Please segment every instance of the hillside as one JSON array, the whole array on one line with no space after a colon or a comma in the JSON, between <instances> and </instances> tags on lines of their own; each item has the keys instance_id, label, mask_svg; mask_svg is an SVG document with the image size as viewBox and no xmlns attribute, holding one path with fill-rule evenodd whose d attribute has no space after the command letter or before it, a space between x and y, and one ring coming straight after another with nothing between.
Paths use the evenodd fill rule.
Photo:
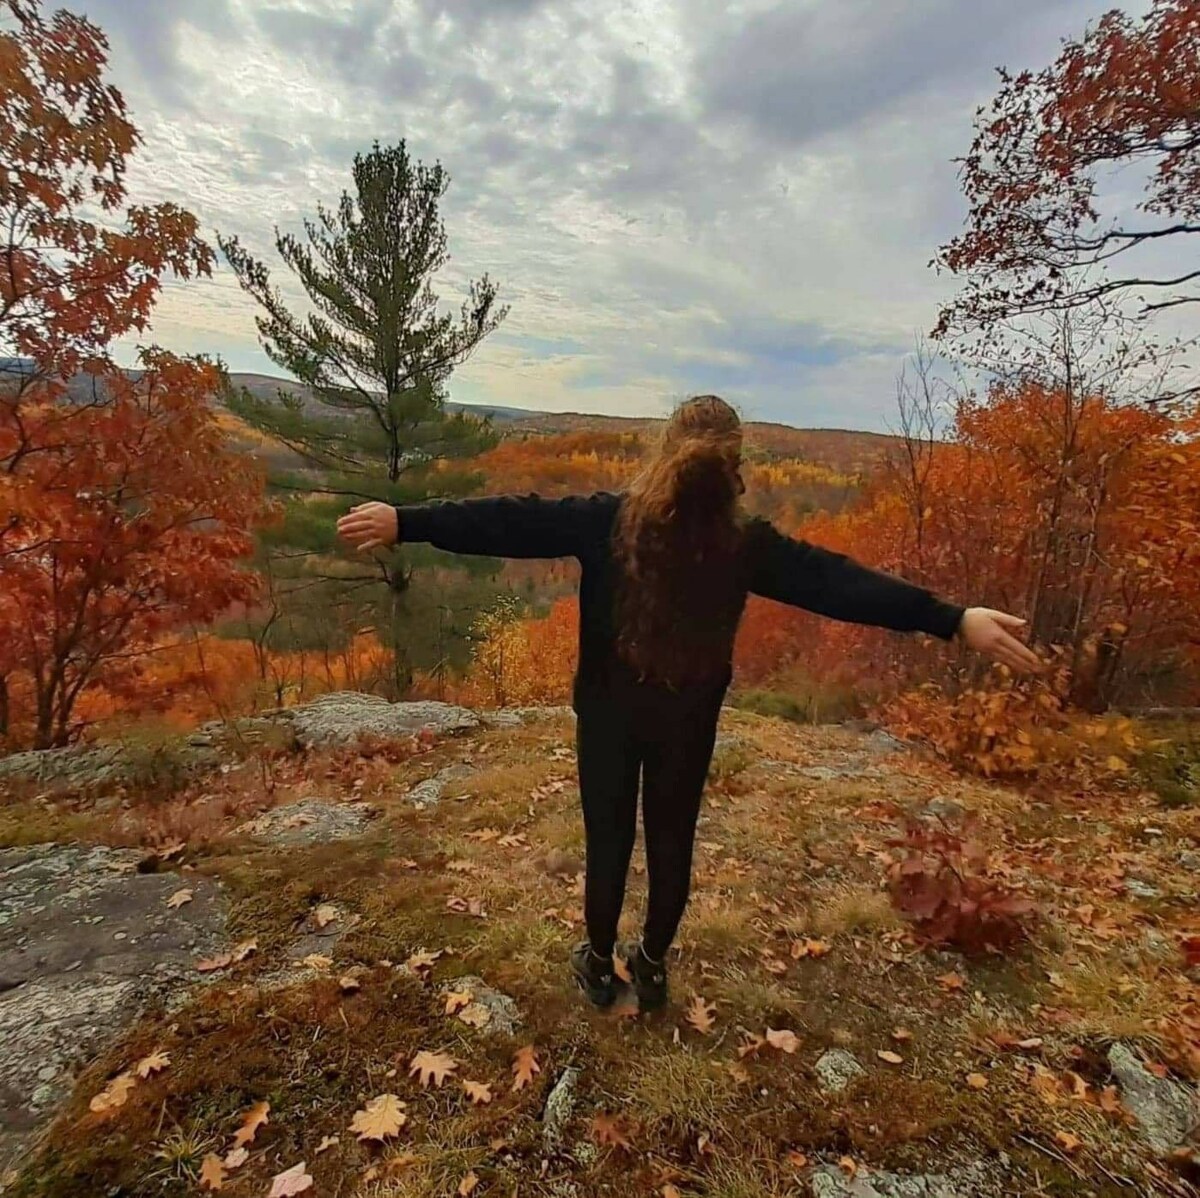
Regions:
<instances>
[{"instance_id":1,"label":"hillside","mask_svg":"<svg viewBox=\"0 0 1200 1198\"><path fill-rule=\"evenodd\" d=\"M747 425L747 444L765 457L801 459L844 473L866 473L886 450L897 443L897 438L889 435L847 430L800 429L781 424L751 421ZM490 417L503 436L551 436L581 433L600 435L631 434L646 437L660 422L654 419L579 413L547 413L511 408L474 406L450 403L449 409ZM235 373L230 376L235 387L243 387L258 398L273 398L281 389L303 397L308 391L299 385L266 375Z\"/></svg>"},{"instance_id":2,"label":"hillside","mask_svg":"<svg viewBox=\"0 0 1200 1198\"><path fill-rule=\"evenodd\" d=\"M312 1178L311 1193L356 1198L414 1198L424 1194L718 1198L1186 1194L1187 1151L1167 1160L1196 1114L1196 1092L1178 1073L1200 1066L1200 989L1176 946L1195 924L1197 845L1194 820L1138 791L1040 797L959 779L879 733L797 726L726 711L700 831L693 902L671 963L675 1001L664 1015L646 1019L625 999L609 1014L590 1011L563 975L566 952L581 936L581 838L569 711L498 713L482 722L462 710L337 696L290 714L285 729L259 721L209 732L159 754L91 759L109 778L89 794L49 794L62 758L23 760L1 816L0 902L7 943L0 952L0 1164L23 1144L38 1150L5 1180L13 1198L195 1196L202 1174L232 1194L266 1195L275 1177ZM893 805L947 829L977 815L990 877L1034 897L1042 913L1028 945L975 958L923 949L889 903L884 882L896 855ZM646 888L638 848L626 924L633 933ZM179 775L185 752L210 771L188 782Z\"/></svg>"}]
</instances>

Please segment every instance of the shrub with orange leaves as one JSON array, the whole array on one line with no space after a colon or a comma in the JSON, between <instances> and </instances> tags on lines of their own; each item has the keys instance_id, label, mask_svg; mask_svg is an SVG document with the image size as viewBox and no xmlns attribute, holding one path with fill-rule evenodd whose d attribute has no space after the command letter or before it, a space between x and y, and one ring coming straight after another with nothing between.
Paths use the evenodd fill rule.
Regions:
<instances>
[{"instance_id":1,"label":"shrub with orange leaves","mask_svg":"<svg viewBox=\"0 0 1200 1198\"><path fill-rule=\"evenodd\" d=\"M1090 716L1068 706L1069 673L1060 668L1050 680L1015 681L1000 667L993 687L970 688L950 696L934 683L884 702L881 712L888 727L900 737L920 739L950 764L991 778L1061 777L1079 781L1092 777L1118 777L1126 773L1143 746L1128 718Z\"/></svg>"},{"instance_id":2,"label":"shrub with orange leaves","mask_svg":"<svg viewBox=\"0 0 1200 1198\"><path fill-rule=\"evenodd\" d=\"M569 703L578 652L579 612L577 599L573 596L558 600L544 616L523 618L514 601L503 603L477 620L474 633L477 643L470 668L461 679L445 681L421 674L414 684L415 693L422 696L439 696L469 706L486 708Z\"/></svg>"}]
</instances>

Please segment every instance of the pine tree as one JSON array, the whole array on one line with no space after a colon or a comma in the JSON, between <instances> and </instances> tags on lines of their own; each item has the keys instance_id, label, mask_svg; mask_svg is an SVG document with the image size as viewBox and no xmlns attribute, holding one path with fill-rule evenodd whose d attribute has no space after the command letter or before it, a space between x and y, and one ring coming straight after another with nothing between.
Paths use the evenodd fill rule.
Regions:
<instances>
[{"instance_id":1,"label":"pine tree","mask_svg":"<svg viewBox=\"0 0 1200 1198\"><path fill-rule=\"evenodd\" d=\"M265 537L281 601L292 614L305 613L323 627L307 634L335 638L349 626L372 625L395 652L394 691L404 693L429 633L426 597L409 594L412 569L442 564L442 555L430 550L377 552L369 565L341 560L333 524L350 498L398 503L470 491L479 481L465 461L496 443L489 421L446 409L447 380L507 315L488 276L472 283L458 315L441 313L432 280L448 260L447 237L438 209L450 181L443 167L412 160L403 142L354 158L354 193L344 192L334 211L319 205L316 220L305 221L305 239L276 231L276 252L307 293L312 310L304 316L292 312L272 283L269 270L233 237L218 240L241 285L261 308L256 322L264 351L302 387L263 397L244 390L226 395L226 405L244 421L291 451L303 466L271 470L272 485L293 496L281 525ZM429 576L442 604L486 601L496 589L483 581L488 565L477 561L469 570L457 562L450 579ZM446 459L464 461L463 469L445 470Z\"/></svg>"},{"instance_id":2,"label":"pine tree","mask_svg":"<svg viewBox=\"0 0 1200 1198\"><path fill-rule=\"evenodd\" d=\"M411 159L403 142L354 158L354 195L344 192L335 211L319 205L317 219L305 221L306 239L276 232L276 250L309 296L313 310L303 317L293 313L271 283L270 271L233 237L218 240L243 289L259 303L257 326L266 355L306 388L312 400L290 391L265 400L245 392L229 397L229 407L250 424L285 445L321 474L324 486L292 478L293 489L336 491L380 500L413 498L414 485L431 458L473 456L492 440L487 422L445 410L448 377L506 317L507 309L496 304L496 287L486 275L471 285L458 317L440 312L431 280L448 260L447 238L438 207L450 181L440 162L430 167Z\"/></svg>"}]
</instances>

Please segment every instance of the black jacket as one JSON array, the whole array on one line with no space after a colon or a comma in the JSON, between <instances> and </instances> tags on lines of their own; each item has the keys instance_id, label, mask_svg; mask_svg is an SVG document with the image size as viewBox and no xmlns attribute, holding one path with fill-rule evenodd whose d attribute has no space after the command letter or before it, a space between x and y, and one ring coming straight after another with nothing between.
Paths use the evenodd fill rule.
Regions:
<instances>
[{"instance_id":1,"label":"black jacket","mask_svg":"<svg viewBox=\"0 0 1200 1198\"><path fill-rule=\"evenodd\" d=\"M614 522L621 496L603 493L547 500L534 495L438 502L398 508L400 539L405 542L425 542L454 553L516 558L578 558L582 568L580 595L580 648L575 690L576 706L583 695L596 692L622 671L615 653L614 611L617 579L611 542ZM949 641L956 633L964 611L903 580L868 568L843 555L783 535L764 519L751 519L746 532L747 587L750 592L838 620L904 631L921 631ZM733 673L731 665L720 682L718 694L723 695Z\"/></svg>"}]
</instances>

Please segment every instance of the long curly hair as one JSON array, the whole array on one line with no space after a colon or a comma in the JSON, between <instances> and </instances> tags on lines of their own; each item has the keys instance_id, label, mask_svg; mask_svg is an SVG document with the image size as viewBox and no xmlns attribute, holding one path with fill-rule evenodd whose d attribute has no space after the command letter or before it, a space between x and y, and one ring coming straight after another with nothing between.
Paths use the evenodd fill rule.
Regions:
<instances>
[{"instance_id":1,"label":"long curly hair","mask_svg":"<svg viewBox=\"0 0 1200 1198\"><path fill-rule=\"evenodd\" d=\"M618 571L616 626L618 656L642 679L675 688L718 681L727 668L746 593L741 566L743 516L740 508L742 432L739 416L729 404L715 395L692 398L678 407L667 422L660 443L625 494L614 530L614 549Z\"/></svg>"}]
</instances>

